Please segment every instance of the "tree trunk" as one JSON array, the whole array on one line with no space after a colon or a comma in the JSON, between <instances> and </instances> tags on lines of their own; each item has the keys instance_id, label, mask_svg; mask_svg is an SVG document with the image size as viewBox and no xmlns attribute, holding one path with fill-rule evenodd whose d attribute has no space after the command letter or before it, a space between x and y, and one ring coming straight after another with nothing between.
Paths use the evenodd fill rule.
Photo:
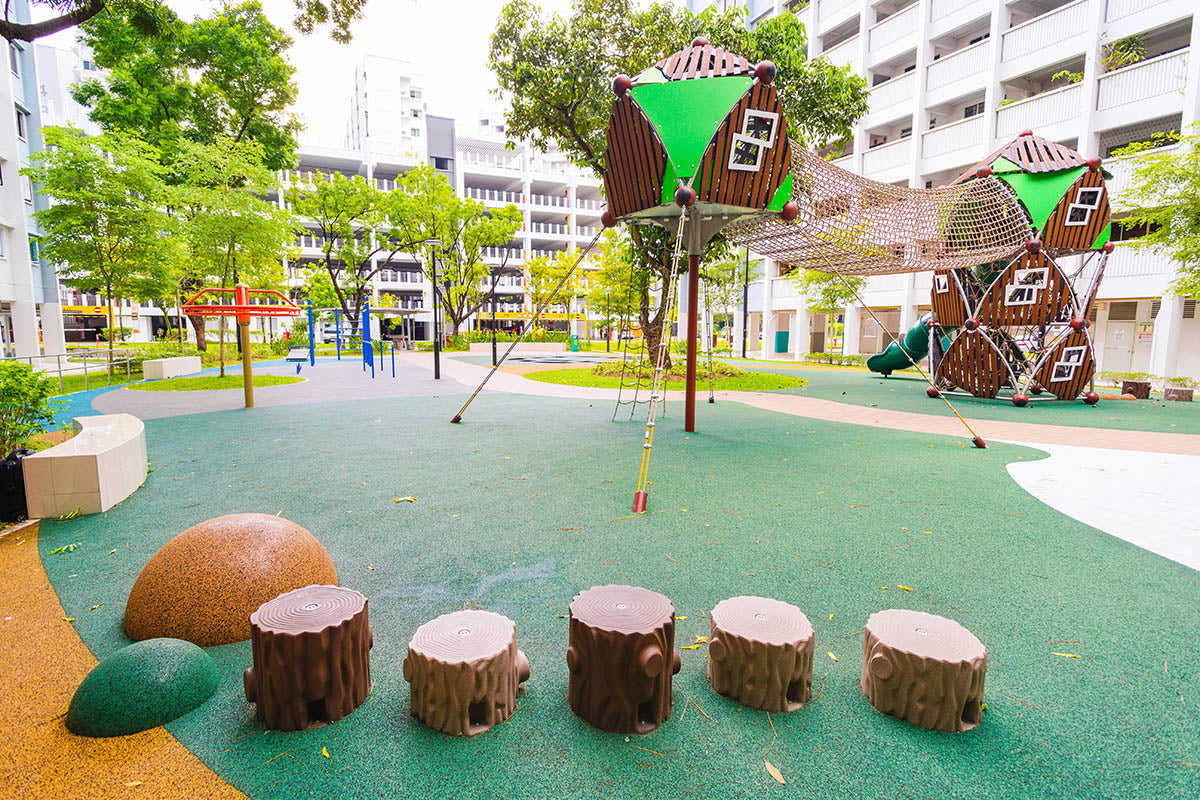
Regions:
<instances>
[{"instance_id":1,"label":"tree trunk","mask_svg":"<svg viewBox=\"0 0 1200 800\"><path fill-rule=\"evenodd\" d=\"M576 596L570 605L568 663L569 673L568 702L574 712L597 728L618 733L649 733L670 717L672 701L672 676L680 670L680 656L674 645L674 609L669 599L660 594L638 587L611 585L589 589Z\"/></svg>"},{"instance_id":2,"label":"tree trunk","mask_svg":"<svg viewBox=\"0 0 1200 800\"><path fill-rule=\"evenodd\" d=\"M715 691L753 708L774 712L798 710L810 698L815 637L811 624L799 608L781 601L759 597L743 596L724 600L712 610L707 675Z\"/></svg>"},{"instance_id":3,"label":"tree trunk","mask_svg":"<svg viewBox=\"0 0 1200 800\"><path fill-rule=\"evenodd\" d=\"M288 731L300 730L339 720L363 703L371 690L369 652L373 644L365 596L354 590L334 586L312 585L283 594L259 607L250 617L253 667L244 672L244 687L247 700L256 704L256 716L269 728Z\"/></svg>"},{"instance_id":4,"label":"tree trunk","mask_svg":"<svg viewBox=\"0 0 1200 800\"><path fill-rule=\"evenodd\" d=\"M485 611L467 610L442 615L419 627L410 643L408 655L403 662L403 678L410 683L410 714L431 728L450 735L473 735L485 731L509 718L515 710L517 696L530 674L529 660L516 644L515 624L505 616Z\"/></svg>"},{"instance_id":5,"label":"tree trunk","mask_svg":"<svg viewBox=\"0 0 1200 800\"><path fill-rule=\"evenodd\" d=\"M198 352L207 352L206 330L205 329L206 318L202 316L189 316L188 318L194 330L196 338L196 344Z\"/></svg>"},{"instance_id":6,"label":"tree trunk","mask_svg":"<svg viewBox=\"0 0 1200 800\"><path fill-rule=\"evenodd\" d=\"M922 727L949 732L965 731L977 726L982 718L982 705L988 651L976 637L956 622L936 615L906 610L889 610L872 614L865 627L861 686L872 706L882 712Z\"/></svg>"}]
</instances>

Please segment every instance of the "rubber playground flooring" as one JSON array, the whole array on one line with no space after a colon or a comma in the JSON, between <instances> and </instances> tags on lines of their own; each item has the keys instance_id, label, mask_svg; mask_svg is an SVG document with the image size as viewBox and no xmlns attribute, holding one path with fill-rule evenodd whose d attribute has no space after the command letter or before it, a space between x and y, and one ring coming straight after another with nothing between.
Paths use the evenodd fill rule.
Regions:
<instances>
[{"instance_id":1,"label":"rubber playground flooring","mask_svg":"<svg viewBox=\"0 0 1200 800\"><path fill-rule=\"evenodd\" d=\"M75 631L98 658L128 643L120 628L126 596L143 565L172 535L206 518L239 511L278 513L308 528L330 551L342 584L367 593L374 636L371 695L360 709L334 725L298 733L265 732L242 695L242 672L252 663L248 641L209 649L224 675L216 696L166 729L221 777L252 798L487 797L891 798L1194 797L1200 789L1200 672L1194 652L1200 629L1200 574L1067 518L1034 500L1006 475L1005 463L1041 457L1038 451L1000 443L979 451L964 440L788 417L730 402L701 407L698 434L684 435L676 412L661 422L653 453L651 514L629 515L643 426L610 422L610 403L484 394L461 425L446 424L462 397L380 398L146 420L152 473L141 490L106 514L42 525L38 545L43 564ZM590 728L566 704L567 607L576 592L604 583L632 583L664 592L675 602L679 647L709 634L707 611L726 596L757 593L796 603L809 615L817 634L813 700L797 713L765 715L713 694L704 677L705 645L683 651L672 719L648 736L613 735ZM917 728L873 711L859 689L863 626L868 614L893 606L952 616L978 635L990 651L984 722L966 734L943 734ZM518 710L508 722L474 738L447 738L410 719L401 663L415 627L436 615L465 607L486 608L512 617L534 671ZM764 769L764 754L789 783L779 786ZM76 550L52 556L49 551L76 541Z\"/></svg>"},{"instance_id":2,"label":"rubber playground flooring","mask_svg":"<svg viewBox=\"0 0 1200 800\"><path fill-rule=\"evenodd\" d=\"M1027 408L1015 408L1008 399L987 400L970 397L951 396L950 400L964 417L1028 423L1178 433L1200 433L1200 402L1129 401L1103 400L1091 408L1082 402L1032 399ZM807 386L777 391L846 403L917 413L948 415L950 411L942 400L928 397L925 392L928 384L916 374L896 374L887 378L862 370L777 366L760 362L730 361L742 368L804 377L810 382ZM1098 387L1098 394L1120 394L1117 390Z\"/></svg>"}]
</instances>

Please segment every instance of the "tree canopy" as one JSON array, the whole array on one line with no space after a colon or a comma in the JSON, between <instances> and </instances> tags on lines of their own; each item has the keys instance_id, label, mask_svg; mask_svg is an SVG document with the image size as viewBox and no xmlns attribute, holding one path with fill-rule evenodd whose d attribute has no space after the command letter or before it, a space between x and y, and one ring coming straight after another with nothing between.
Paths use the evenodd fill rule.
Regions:
<instances>
[{"instance_id":1,"label":"tree canopy","mask_svg":"<svg viewBox=\"0 0 1200 800\"><path fill-rule=\"evenodd\" d=\"M257 0L250 0L237 5L225 5L210 17L185 22L163 5L128 15L105 14L94 17L82 25L82 41L93 49L97 65L108 71L106 80L89 79L73 87L72 96L89 110L89 116L107 131L134 132L163 151L166 160L185 142L213 143L223 138L238 142L250 139L261 144L265 165L274 170L292 165L299 123L286 109L297 98L293 67L283 55L292 43L290 37L269 22Z\"/></svg>"},{"instance_id":2,"label":"tree canopy","mask_svg":"<svg viewBox=\"0 0 1200 800\"><path fill-rule=\"evenodd\" d=\"M1170 289L1178 296L1200 296L1200 134L1185 136L1163 134L1144 143L1119 151L1117 155L1135 155L1134 168L1129 184L1119 196L1117 210L1126 212L1119 221L1126 228L1142 228L1146 234L1129 242L1131 246L1151 249L1176 261L1179 267ZM1179 146L1171 149L1160 149L1177 141Z\"/></svg>"}]
</instances>

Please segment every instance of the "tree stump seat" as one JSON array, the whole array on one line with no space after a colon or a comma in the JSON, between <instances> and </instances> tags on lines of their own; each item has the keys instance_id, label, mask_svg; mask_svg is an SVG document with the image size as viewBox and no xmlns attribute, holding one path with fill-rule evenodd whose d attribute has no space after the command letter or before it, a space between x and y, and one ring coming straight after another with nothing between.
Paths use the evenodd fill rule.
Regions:
<instances>
[{"instance_id":1,"label":"tree stump seat","mask_svg":"<svg viewBox=\"0 0 1200 800\"><path fill-rule=\"evenodd\" d=\"M953 732L970 730L978 725L982 717L982 704L987 663L987 649L972 633L955 621L925 612L892 609L871 614L864 631L864 655L861 686L872 706L881 712L925 728Z\"/></svg>"},{"instance_id":2,"label":"tree stump seat","mask_svg":"<svg viewBox=\"0 0 1200 800\"><path fill-rule=\"evenodd\" d=\"M567 662L569 671L568 702L573 712L597 728L611 732L644 734L652 731L670 717L672 701L672 677L681 667L680 655L674 645L675 612L671 601L663 595L640 587L608 585L592 588L577 595L570 604Z\"/></svg>"},{"instance_id":3,"label":"tree stump seat","mask_svg":"<svg viewBox=\"0 0 1200 800\"><path fill-rule=\"evenodd\" d=\"M530 664L524 653L517 648L515 622L499 614L478 610L465 610L442 615L420 626L412 638L403 666L403 678L410 683L410 714L432 729L451 735L474 735L485 731L509 718L515 710L517 694L530 675Z\"/></svg>"},{"instance_id":4,"label":"tree stump seat","mask_svg":"<svg viewBox=\"0 0 1200 800\"><path fill-rule=\"evenodd\" d=\"M1151 388L1151 381L1129 380L1124 380L1121 385L1122 394L1131 394L1137 399L1149 399Z\"/></svg>"},{"instance_id":5,"label":"tree stump seat","mask_svg":"<svg viewBox=\"0 0 1200 800\"><path fill-rule=\"evenodd\" d=\"M1164 390L1164 398L1166 401L1193 402L1193 389L1181 387L1166 387Z\"/></svg>"},{"instance_id":6,"label":"tree stump seat","mask_svg":"<svg viewBox=\"0 0 1200 800\"><path fill-rule=\"evenodd\" d=\"M253 666L244 673L245 698L256 705L256 715L269 728L288 731L305 729L340 720L363 703L371 690L369 653L373 643L365 596L355 590L327 585L311 585L282 594L260 606L250 617Z\"/></svg>"},{"instance_id":7,"label":"tree stump seat","mask_svg":"<svg viewBox=\"0 0 1200 800\"><path fill-rule=\"evenodd\" d=\"M814 631L807 617L796 606L774 599L751 596L740 596L723 600L712 610L707 675L715 691L753 708L774 712L799 710L810 698L815 640Z\"/></svg>"}]
</instances>

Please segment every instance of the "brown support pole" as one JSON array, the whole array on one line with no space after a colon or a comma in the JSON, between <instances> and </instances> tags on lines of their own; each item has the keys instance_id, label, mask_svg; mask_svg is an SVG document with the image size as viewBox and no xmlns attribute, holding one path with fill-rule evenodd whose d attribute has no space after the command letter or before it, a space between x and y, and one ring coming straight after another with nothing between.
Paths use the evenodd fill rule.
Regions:
<instances>
[{"instance_id":1,"label":"brown support pole","mask_svg":"<svg viewBox=\"0 0 1200 800\"><path fill-rule=\"evenodd\" d=\"M701 256L697 253L689 255L688 294L687 343L685 416L685 432L695 432L695 426L698 319L698 275Z\"/></svg>"}]
</instances>

